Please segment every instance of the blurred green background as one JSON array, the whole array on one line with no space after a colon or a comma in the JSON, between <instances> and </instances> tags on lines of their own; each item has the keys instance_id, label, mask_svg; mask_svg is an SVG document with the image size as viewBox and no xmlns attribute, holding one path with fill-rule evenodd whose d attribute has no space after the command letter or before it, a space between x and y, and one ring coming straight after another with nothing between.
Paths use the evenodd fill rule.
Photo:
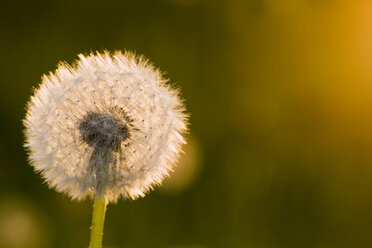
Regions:
<instances>
[{"instance_id":1,"label":"blurred green background","mask_svg":"<svg viewBox=\"0 0 372 248\"><path fill-rule=\"evenodd\" d=\"M25 104L43 74L55 69L58 61L74 62L78 53L123 49L133 50L148 57L156 66L167 72L168 77L181 88L191 115L191 132L185 154L170 180L143 199L135 201L122 201L108 207L103 246L108 248L131 247L202 248L220 247L275 248L357 248L372 247L372 2L368 0L241 0L215 1L211 0L107 1L1 1L0 13L0 248L88 247L92 201L73 202L65 196L50 190L28 164L23 146L22 119L25 113Z\"/></svg>"}]
</instances>

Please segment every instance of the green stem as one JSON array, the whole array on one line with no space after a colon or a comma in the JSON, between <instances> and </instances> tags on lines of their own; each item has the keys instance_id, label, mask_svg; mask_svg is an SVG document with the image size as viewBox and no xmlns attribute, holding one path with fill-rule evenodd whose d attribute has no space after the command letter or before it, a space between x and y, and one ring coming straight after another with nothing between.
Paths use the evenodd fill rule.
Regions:
<instances>
[{"instance_id":1,"label":"green stem","mask_svg":"<svg viewBox=\"0 0 372 248\"><path fill-rule=\"evenodd\" d=\"M96 197L94 205L92 220L91 232L90 243L89 248L102 248L102 243L103 231L105 215L106 207L106 200L103 198Z\"/></svg>"}]
</instances>

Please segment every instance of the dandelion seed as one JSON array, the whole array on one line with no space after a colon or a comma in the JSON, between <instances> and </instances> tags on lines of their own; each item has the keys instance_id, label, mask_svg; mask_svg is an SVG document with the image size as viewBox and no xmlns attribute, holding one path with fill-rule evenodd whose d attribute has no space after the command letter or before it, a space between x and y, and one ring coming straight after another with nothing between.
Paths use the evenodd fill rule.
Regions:
<instances>
[{"instance_id":1,"label":"dandelion seed","mask_svg":"<svg viewBox=\"0 0 372 248\"><path fill-rule=\"evenodd\" d=\"M187 116L177 90L170 87L160 73L146 60L129 53L116 52L113 56L106 52L87 56L79 55L79 59L74 66L61 63L55 73L43 77L41 84L28 104L27 116L25 120L26 146L29 151L30 161L36 171L40 172L49 185L58 191L66 193L74 199L93 198L100 197L112 202L117 201L120 196L133 199L144 196L154 185L159 184L172 168L177 159L181 146L185 141L182 136L186 129Z\"/></svg>"}]
</instances>

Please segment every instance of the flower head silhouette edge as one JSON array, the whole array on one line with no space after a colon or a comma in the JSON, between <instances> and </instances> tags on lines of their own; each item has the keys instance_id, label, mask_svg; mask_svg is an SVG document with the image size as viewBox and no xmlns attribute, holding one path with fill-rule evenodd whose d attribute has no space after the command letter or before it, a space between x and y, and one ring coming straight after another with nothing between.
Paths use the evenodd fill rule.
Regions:
<instances>
[{"instance_id":1,"label":"flower head silhouette edge","mask_svg":"<svg viewBox=\"0 0 372 248\"><path fill-rule=\"evenodd\" d=\"M66 193L73 199L100 196L115 202L120 197L135 199L141 197L155 185L160 183L173 167L177 160L184 140L183 135L187 129L187 115L178 91L170 87L159 71L145 59L128 52L98 53L87 56L80 55L73 67L61 62L55 73L43 76L41 84L29 101L26 117L24 121L26 140L25 146L28 150L30 161L36 171L40 173L49 185L58 191Z\"/></svg>"}]
</instances>

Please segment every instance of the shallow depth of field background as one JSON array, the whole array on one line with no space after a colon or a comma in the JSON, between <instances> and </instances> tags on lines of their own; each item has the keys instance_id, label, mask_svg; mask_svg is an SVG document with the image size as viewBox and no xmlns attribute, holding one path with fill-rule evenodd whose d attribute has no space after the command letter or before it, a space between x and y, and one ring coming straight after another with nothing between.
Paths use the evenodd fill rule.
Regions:
<instances>
[{"instance_id":1,"label":"shallow depth of field background","mask_svg":"<svg viewBox=\"0 0 372 248\"><path fill-rule=\"evenodd\" d=\"M184 155L170 180L143 199L135 201L122 201L108 207L104 237L104 247L227 248L357 248L372 247L372 2L367 0L231 0L85 1L8 1L1 4L0 13L0 248L45 248L88 247L92 201L75 202L47 187L29 165L23 148L22 119L25 113L25 104L43 74L55 69L58 61L74 62L78 53L88 54L92 51L123 49L133 50L147 57L181 88L191 115L191 129Z\"/></svg>"}]
</instances>

